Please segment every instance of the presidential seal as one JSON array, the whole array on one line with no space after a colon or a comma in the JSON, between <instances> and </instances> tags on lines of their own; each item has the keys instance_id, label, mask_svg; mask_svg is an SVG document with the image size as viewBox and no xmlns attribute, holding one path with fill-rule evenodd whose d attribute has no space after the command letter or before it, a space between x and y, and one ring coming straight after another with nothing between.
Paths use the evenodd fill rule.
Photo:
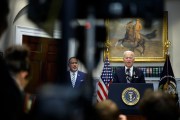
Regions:
<instances>
[{"instance_id":1,"label":"presidential seal","mask_svg":"<svg viewBox=\"0 0 180 120\"><path fill-rule=\"evenodd\" d=\"M138 90L132 87L129 87L125 89L122 93L122 99L124 103L130 106L136 105L140 99L140 94Z\"/></svg>"}]
</instances>

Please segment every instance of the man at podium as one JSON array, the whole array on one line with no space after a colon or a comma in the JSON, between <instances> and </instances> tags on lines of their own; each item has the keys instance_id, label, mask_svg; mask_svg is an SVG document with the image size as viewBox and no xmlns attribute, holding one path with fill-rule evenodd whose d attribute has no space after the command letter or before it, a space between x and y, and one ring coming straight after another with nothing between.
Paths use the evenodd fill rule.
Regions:
<instances>
[{"instance_id":1,"label":"man at podium","mask_svg":"<svg viewBox=\"0 0 180 120\"><path fill-rule=\"evenodd\" d=\"M123 57L124 67L120 68L116 70L114 75L113 78L113 83L145 83L145 80L144 75L142 70L137 68L138 67L134 67L133 64L135 60L135 55L133 51L128 51L130 50L126 51L125 51L123 55Z\"/></svg>"}]
</instances>

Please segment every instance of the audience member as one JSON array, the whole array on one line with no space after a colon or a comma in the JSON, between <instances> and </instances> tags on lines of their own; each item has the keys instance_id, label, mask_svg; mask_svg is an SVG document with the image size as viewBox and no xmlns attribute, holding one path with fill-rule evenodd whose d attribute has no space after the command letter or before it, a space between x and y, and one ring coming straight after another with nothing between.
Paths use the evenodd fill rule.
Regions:
<instances>
[{"instance_id":1,"label":"audience member","mask_svg":"<svg viewBox=\"0 0 180 120\"><path fill-rule=\"evenodd\" d=\"M50 84L46 84L39 90L34 106L31 112L30 120L96 120L96 116L95 111L92 104L86 98L82 92L85 92L83 91L80 92L79 89L75 89L70 86L61 85L55 84L57 85Z\"/></svg>"},{"instance_id":2,"label":"audience member","mask_svg":"<svg viewBox=\"0 0 180 120\"><path fill-rule=\"evenodd\" d=\"M5 61L7 65L8 70L11 76L14 80L16 84L20 91L23 91L29 81L27 80L29 79L26 79L30 71L30 65L29 56L30 52L28 47L24 45L13 45L6 49L5 54Z\"/></svg>"},{"instance_id":3,"label":"audience member","mask_svg":"<svg viewBox=\"0 0 180 120\"><path fill-rule=\"evenodd\" d=\"M85 83L85 81L87 74L83 72L78 70L78 65L79 65L78 61L79 62L77 58L75 57L71 57L70 59L69 57L68 63L69 71L67 71L67 73L68 77L67 75L68 83L70 83L73 88L77 88L82 87Z\"/></svg>"},{"instance_id":4,"label":"audience member","mask_svg":"<svg viewBox=\"0 0 180 120\"><path fill-rule=\"evenodd\" d=\"M96 103L95 105L96 113L97 111L98 120L127 120L127 119L126 115L121 114L119 109L115 102L111 101L113 100L108 99L106 100L105 100L101 102Z\"/></svg>"},{"instance_id":5,"label":"audience member","mask_svg":"<svg viewBox=\"0 0 180 120\"><path fill-rule=\"evenodd\" d=\"M135 55L133 51L125 51L123 57L123 61L125 66L120 68L116 70L114 75L113 78L113 83L145 83L145 78L142 70L137 68L138 67L133 66L135 59Z\"/></svg>"},{"instance_id":6,"label":"audience member","mask_svg":"<svg viewBox=\"0 0 180 120\"><path fill-rule=\"evenodd\" d=\"M29 50L27 46L21 45L15 45L6 49L4 57L4 61L2 57L1 65L3 66L4 70L1 70L3 75L2 76L1 93L2 91L1 98L1 109L3 109L3 112L1 112L2 116L5 116L6 119L11 120L19 120L24 119L24 115L25 115L23 110L24 100L24 89L26 86L28 82L28 80L26 79L29 73L30 68L29 59Z\"/></svg>"},{"instance_id":7,"label":"audience member","mask_svg":"<svg viewBox=\"0 0 180 120\"><path fill-rule=\"evenodd\" d=\"M161 91L157 91L153 92L152 90L147 90L144 95L144 96L141 100L139 105L140 109L140 110L142 114L145 118L147 120L179 120L179 108L178 108L174 99L170 94Z\"/></svg>"}]
</instances>

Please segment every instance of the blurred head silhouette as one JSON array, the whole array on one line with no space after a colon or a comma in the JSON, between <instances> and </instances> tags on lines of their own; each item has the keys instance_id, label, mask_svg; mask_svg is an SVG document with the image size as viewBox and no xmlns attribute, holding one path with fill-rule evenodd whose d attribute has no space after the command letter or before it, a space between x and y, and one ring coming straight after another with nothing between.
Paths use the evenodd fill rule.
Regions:
<instances>
[{"instance_id":1,"label":"blurred head silhouette","mask_svg":"<svg viewBox=\"0 0 180 120\"><path fill-rule=\"evenodd\" d=\"M36 118L36 119L41 120L86 120L92 120L94 115L93 114L93 108L91 105L85 98L80 91L68 86L54 85L45 85L40 90L35 103L34 110L36 111L33 111Z\"/></svg>"},{"instance_id":2,"label":"blurred head silhouette","mask_svg":"<svg viewBox=\"0 0 180 120\"><path fill-rule=\"evenodd\" d=\"M160 91L155 91L155 92L151 90L147 90L145 93L145 94L141 101L139 106L143 116L148 120L178 120L179 118L179 109L177 105L176 104L175 100L170 94Z\"/></svg>"},{"instance_id":3,"label":"blurred head silhouette","mask_svg":"<svg viewBox=\"0 0 180 120\"><path fill-rule=\"evenodd\" d=\"M96 103L96 104L95 106L98 117L98 120L127 120L126 116L120 113L120 111L116 103L109 99L105 100L101 102Z\"/></svg>"},{"instance_id":4,"label":"blurred head silhouette","mask_svg":"<svg viewBox=\"0 0 180 120\"><path fill-rule=\"evenodd\" d=\"M0 37L4 31L7 27L8 26L7 22L7 18L9 11L9 3L8 5L9 1L10 0L2 0L0 4L0 15L1 13L0 18Z\"/></svg>"}]
</instances>

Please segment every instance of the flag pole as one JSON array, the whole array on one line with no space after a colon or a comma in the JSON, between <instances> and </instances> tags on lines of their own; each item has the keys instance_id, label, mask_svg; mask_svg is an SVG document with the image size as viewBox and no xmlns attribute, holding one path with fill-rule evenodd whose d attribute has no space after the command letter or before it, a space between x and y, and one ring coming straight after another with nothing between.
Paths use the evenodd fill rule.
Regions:
<instances>
[{"instance_id":1,"label":"flag pole","mask_svg":"<svg viewBox=\"0 0 180 120\"><path fill-rule=\"evenodd\" d=\"M165 53L166 59L171 59L169 57L170 53L169 55L169 49L171 45L171 43L168 39L165 43ZM169 67L167 66L169 66L167 62L166 66L167 65L166 69L167 68L166 70L168 74L169 73L168 70ZM165 60L167 61L169 60Z\"/></svg>"},{"instance_id":2,"label":"flag pole","mask_svg":"<svg viewBox=\"0 0 180 120\"><path fill-rule=\"evenodd\" d=\"M107 40L105 44L106 47L105 58L109 58L109 47L110 47L112 43L111 44L110 40Z\"/></svg>"},{"instance_id":3,"label":"flag pole","mask_svg":"<svg viewBox=\"0 0 180 120\"><path fill-rule=\"evenodd\" d=\"M109 52L109 48L112 44L110 40L109 39L109 33L107 37L108 38L105 43L105 48L106 46L105 50L106 49L104 56L104 58L109 58L110 54ZM107 20L105 24L108 25L109 24L109 20ZM109 31L109 27L106 28L108 28L107 31L108 33Z\"/></svg>"}]
</instances>

